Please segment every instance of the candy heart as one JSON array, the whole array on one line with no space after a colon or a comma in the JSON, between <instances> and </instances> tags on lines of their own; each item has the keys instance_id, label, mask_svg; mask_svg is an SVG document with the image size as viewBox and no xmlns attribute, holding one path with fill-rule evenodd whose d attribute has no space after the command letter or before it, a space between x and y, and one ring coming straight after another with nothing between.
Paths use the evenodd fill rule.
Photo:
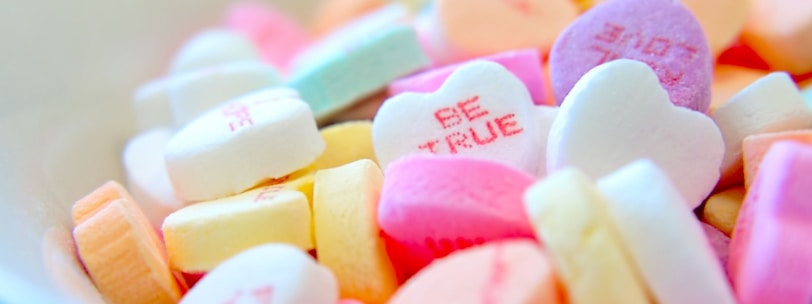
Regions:
<instances>
[{"instance_id":1,"label":"candy heart","mask_svg":"<svg viewBox=\"0 0 812 304\"><path fill-rule=\"evenodd\" d=\"M571 1L553 0L491 0L477 1L437 0L436 5L436 18L438 18L438 30L443 34L451 47L458 50L464 59L520 48L536 48L545 53L550 49L555 39L564 28L577 17L578 11L575 5Z\"/></svg>"},{"instance_id":2,"label":"candy heart","mask_svg":"<svg viewBox=\"0 0 812 304\"><path fill-rule=\"evenodd\" d=\"M699 222L674 187L668 177L650 160L642 159L634 162L598 180L597 184L606 200L609 213L636 267L647 283L652 294L658 303L735 303L732 291L728 285L723 270L702 229Z\"/></svg>"},{"instance_id":3,"label":"candy heart","mask_svg":"<svg viewBox=\"0 0 812 304\"><path fill-rule=\"evenodd\" d=\"M180 303L186 304L201 303L293 303L332 304L338 302L338 289L336 279L329 270L317 263L305 252L290 245L278 244L268 244L249 249L225 261L199 281L184 297Z\"/></svg>"},{"instance_id":4,"label":"candy heart","mask_svg":"<svg viewBox=\"0 0 812 304\"><path fill-rule=\"evenodd\" d=\"M523 83L501 65L485 61L476 61L462 66L451 75L440 89L432 94L404 93L391 98L381 107L373 123L373 144L378 161L382 168L401 156L417 153L460 154L504 162L528 173L535 175L538 167L540 150L538 123L531 98Z\"/></svg>"},{"instance_id":5,"label":"candy heart","mask_svg":"<svg viewBox=\"0 0 812 304\"><path fill-rule=\"evenodd\" d=\"M570 166L575 166L592 178L599 178L637 159L648 158L664 170L691 208L698 206L712 190L719 177L719 168L724 152L724 144L719 130L710 118L701 113L675 106L670 102L666 91L661 87L654 71L646 64L632 60L622 59L598 66L586 74L575 86L563 104L550 131L547 149L547 159L548 173Z\"/></svg>"},{"instance_id":6,"label":"candy heart","mask_svg":"<svg viewBox=\"0 0 812 304\"><path fill-rule=\"evenodd\" d=\"M252 42L245 36L238 32L226 29L216 28L203 31L189 39L173 60L170 73L177 74L192 71L198 69L227 63L243 61L254 61L260 59L260 54Z\"/></svg>"},{"instance_id":7,"label":"candy heart","mask_svg":"<svg viewBox=\"0 0 812 304\"><path fill-rule=\"evenodd\" d=\"M795 142L779 142L772 147L765 157L755 180L749 189L741 209L731 241L728 265L733 285L740 303L807 303L812 297L812 248L809 243L809 233L812 229L812 205L809 198L809 190L812 186L812 179L809 174L812 169L812 148Z\"/></svg>"},{"instance_id":8,"label":"candy heart","mask_svg":"<svg viewBox=\"0 0 812 304\"><path fill-rule=\"evenodd\" d=\"M617 0L604 3L583 14L564 31L556 42L550 54L551 79L556 100L560 105L579 78L592 68L606 62L622 58L638 60L646 63L655 70L660 82L667 91L674 104L702 112L708 109L711 97L712 58L702 28L692 13L675 0Z\"/></svg>"}]
</instances>

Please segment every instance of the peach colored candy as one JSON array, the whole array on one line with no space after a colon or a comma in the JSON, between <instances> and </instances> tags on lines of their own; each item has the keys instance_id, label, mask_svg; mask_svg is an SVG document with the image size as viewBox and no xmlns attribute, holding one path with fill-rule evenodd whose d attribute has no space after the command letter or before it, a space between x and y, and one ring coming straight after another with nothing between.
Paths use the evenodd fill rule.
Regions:
<instances>
[{"instance_id":1,"label":"peach colored candy","mask_svg":"<svg viewBox=\"0 0 812 304\"><path fill-rule=\"evenodd\" d=\"M535 48L546 54L561 31L578 16L578 8L568 0L485 0L477 1L439 0L435 3L436 9L437 27L433 30L441 31L449 47L457 51L456 61L514 49L527 48Z\"/></svg>"},{"instance_id":2,"label":"peach colored candy","mask_svg":"<svg viewBox=\"0 0 812 304\"><path fill-rule=\"evenodd\" d=\"M812 72L812 34L812 1L786 0L751 0L749 15L742 34L742 39L751 47L775 70L783 70L795 74L800 74Z\"/></svg>"},{"instance_id":3,"label":"peach colored candy","mask_svg":"<svg viewBox=\"0 0 812 304\"><path fill-rule=\"evenodd\" d=\"M767 71L752 69L731 65L718 65L715 69L711 88L712 98L709 112L712 112L724 104L742 90L754 82L768 74Z\"/></svg>"},{"instance_id":4,"label":"peach colored candy","mask_svg":"<svg viewBox=\"0 0 812 304\"><path fill-rule=\"evenodd\" d=\"M394 304L419 303L533 303L544 304L563 303L559 292L553 267L546 254L536 242L528 240L507 240L494 242L460 251L438 260L418 273L401 287L389 303Z\"/></svg>"},{"instance_id":5,"label":"peach colored candy","mask_svg":"<svg viewBox=\"0 0 812 304\"><path fill-rule=\"evenodd\" d=\"M479 58L478 60L492 61L498 63L503 66L511 72L525 84L535 105L548 104L545 80L543 73L543 64L538 50L532 49L523 49L521 50L513 50ZM434 69L418 74L393 81L389 86L389 94L392 96L405 92L427 93L432 92L440 88L444 82L461 64L455 64Z\"/></svg>"},{"instance_id":6,"label":"peach colored candy","mask_svg":"<svg viewBox=\"0 0 812 304\"><path fill-rule=\"evenodd\" d=\"M812 207L808 190L812 188L812 148L795 142L780 142L775 144L765 156L758 174L750 188L737 221L730 248L729 269L737 297L741 304L762 303L808 303L812 297L812 247L809 241L809 234L812 229Z\"/></svg>"},{"instance_id":7,"label":"peach colored candy","mask_svg":"<svg viewBox=\"0 0 812 304\"><path fill-rule=\"evenodd\" d=\"M763 77L750 85L713 112L710 116L716 123L721 131L725 144L725 153L721 168L721 177L716 188L739 184L743 182L742 142L746 136L757 134L800 129L812 128L812 111L807 105L794 83L786 73L775 72Z\"/></svg>"},{"instance_id":8,"label":"peach colored candy","mask_svg":"<svg viewBox=\"0 0 812 304\"><path fill-rule=\"evenodd\" d=\"M283 71L287 71L293 57L311 42L310 36L295 20L267 5L257 2L245 2L232 5L225 16L225 23L228 28L244 34L252 40L265 60L272 63Z\"/></svg>"},{"instance_id":9,"label":"peach colored candy","mask_svg":"<svg viewBox=\"0 0 812 304\"><path fill-rule=\"evenodd\" d=\"M123 187L115 182L109 181L83 198L75 202L72 209L74 224L73 234L79 255L89 274L99 291L109 303L176 303L181 297L179 286L169 268L166 255L157 235L140 209Z\"/></svg>"},{"instance_id":10,"label":"peach colored candy","mask_svg":"<svg viewBox=\"0 0 812 304\"><path fill-rule=\"evenodd\" d=\"M757 174L761 163L765 155L768 151L776 142L785 141L791 141L800 143L806 145L812 145L812 130L811 129L800 130L761 134L749 136L745 138L742 144L744 168L745 186L747 189L751 185Z\"/></svg>"},{"instance_id":11,"label":"peach colored candy","mask_svg":"<svg viewBox=\"0 0 812 304\"><path fill-rule=\"evenodd\" d=\"M736 187L711 195L705 203L702 214L702 221L721 231L727 236L731 236L736 223L740 208L746 193L745 187Z\"/></svg>"},{"instance_id":12,"label":"peach colored candy","mask_svg":"<svg viewBox=\"0 0 812 304\"><path fill-rule=\"evenodd\" d=\"M323 0L317 8L314 22L313 31L318 37L329 33L339 27L352 21L365 14L385 5L388 2L385 0Z\"/></svg>"}]
</instances>

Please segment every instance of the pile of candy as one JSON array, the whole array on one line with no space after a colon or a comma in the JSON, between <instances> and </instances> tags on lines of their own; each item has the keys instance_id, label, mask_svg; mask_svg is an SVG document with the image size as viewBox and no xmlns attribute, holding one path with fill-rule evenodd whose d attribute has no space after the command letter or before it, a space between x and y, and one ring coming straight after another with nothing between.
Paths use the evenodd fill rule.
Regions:
<instances>
[{"instance_id":1,"label":"pile of candy","mask_svg":"<svg viewBox=\"0 0 812 304\"><path fill-rule=\"evenodd\" d=\"M138 89L133 101L141 132L124 150L127 188L110 181L73 204L73 236L79 257L100 294L110 303L803 303L812 302L812 246L805 245L812 226L812 144L812 112L798 87L812 74L812 2L784 0L606 0L452 0L389 2L382 0L324 0L310 31L272 8L254 2L230 7L222 27L206 30L189 40L176 57L167 76Z\"/></svg>"}]
</instances>

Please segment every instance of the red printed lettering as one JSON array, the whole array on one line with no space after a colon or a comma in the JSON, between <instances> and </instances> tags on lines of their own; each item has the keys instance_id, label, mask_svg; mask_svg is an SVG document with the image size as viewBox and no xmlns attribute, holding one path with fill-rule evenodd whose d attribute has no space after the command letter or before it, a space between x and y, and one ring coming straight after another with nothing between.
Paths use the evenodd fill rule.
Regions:
<instances>
[{"instance_id":1,"label":"red printed lettering","mask_svg":"<svg viewBox=\"0 0 812 304\"><path fill-rule=\"evenodd\" d=\"M430 140L425 144L418 146L418 149L427 151L433 153L437 153L436 147L439 142L439 140Z\"/></svg>"},{"instance_id":2,"label":"red printed lettering","mask_svg":"<svg viewBox=\"0 0 812 304\"><path fill-rule=\"evenodd\" d=\"M504 137L512 136L523 132L523 128L520 127L516 128L518 124L514 118L516 115L511 113L495 119L494 121Z\"/></svg>"},{"instance_id":3,"label":"red printed lettering","mask_svg":"<svg viewBox=\"0 0 812 304\"><path fill-rule=\"evenodd\" d=\"M223 304L236 304L238 299L240 298L242 294L242 290L236 290L234 294L228 299L223 302Z\"/></svg>"},{"instance_id":4,"label":"red printed lettering","mask_svg":"<svg viewBox=\"0 0 812 304\"><path fill-rule=\"evenodd\" d=\"M489 134L484 140L476 131L473 127L469 128L469 131L474 142L479 145L485 145L494 142L497 138L497 134L494 129L490 120L485 124Z\"/></svg>"},{"instance_id":5,"label":"red printed lettering","mask_svg":"<svg viewBox=\"0 0 812 304\"><path fill-rule=\"evenodd\" d=\"M667 54L671 47L671 42L669 39L661 37L653 37L648 43L645 47L643 51L646 53L657 56L663 56Z\"/></svg>"},{"instance_id":6,"label":"red printed lettering","mask_svg":"<svg viewBox=\"0 0 812 304\"><path fill-rule=\"evenodd\" d=\"M458 153L457 147L464 148L470 148L473 146L466 142L468 138L464 133L458 132L454 132L444 137L449 147L451 153L454 154Z\"/></svg>"},{"instance_id":7,"label":"red printed lettering","mask_svg":"<svg viewBox=\"0 0 812 304\"><path fill-rule=\"evenodd\" d=\"M271 304L272 302L273 289L272 286L267 285L253 290L252 294L257 303L262 304Z\"/></svg>"},{"instance_id":8,"label":"red printed lettering","mask_svg":"<svg viewBox=\"0 0 812 304\"><path fill-rule=\"evenodd\" d=\"M450 107L446 107L438 110L433 114L444 130L454 126L459 125L462 121L462 119L457 112L456 108Z\"/></svg>"},{"instance_id":9,"label":"red printed lettering","mask_svg":"<svg viewBox=\"0 0 812 304\"><path fill-rule=\"evenodd\" d=\"M616 43L622 37L625 30L625 27L616 24L608 23L608 22L604 24L603 30L605 31L597 33L594 37L595 39L603 41L609 43Z\"/></svg>"},{"instance_id":10,"label":"red printed lettering","mask_svg":"<svg viewBox=\"0 0 812 304\"><path fill-rule=\"evenodd\" d=\"M231 132L234 132L240 128L253 125L253 122L249 110L245 105L238 103L233 103L228 105L223 108L222 113L225 117L230 119L232 118L237 120L230 122L228 125Z\"/></svg>"},{"instance_id":11,"label":"red printed lettering","mask_svg":"<svg viewBox=\"0 0 812 304\"><path fill-rule=\"evenodd\" d=\"M502 0L505 2L510 6L522 13L526 15L530 15L531 13L531 8L527 0Z\"/></svg>"},{"instance_id":12,"label":"red printed lettering","mask_svg":"<svg viewBox=\"0 0 812 304\"><path fill-rule=\"evenodd\" d=\"M479 100L479 96L475 96L467 100L457 103L457 105L460 110L466 117L470 121L480 118L489 114L488 110L482 110L478 102Z\"/></svg>"},{"instance_id":13,"label":"red printed lettering","mask_svg":"<svg viewBox=\"0 0 812 304\"><path fill-rule=\"evenodd\" d=\"M263 190L259 192L253 201L258 202L262 200L269 200L273 199L276 195L274 195L284 188L283 185L272 185L274 186L270 186L263 188Z\"/></svg>"}]
</instances>

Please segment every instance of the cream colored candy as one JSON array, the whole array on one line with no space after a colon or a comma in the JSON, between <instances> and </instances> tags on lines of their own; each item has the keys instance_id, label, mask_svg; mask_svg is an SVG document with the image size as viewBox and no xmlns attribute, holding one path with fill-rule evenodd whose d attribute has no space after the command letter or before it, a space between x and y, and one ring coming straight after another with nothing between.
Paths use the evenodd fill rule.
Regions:
<instances>
[{"instance_id":1,"label":"cream colored candy","mask_svg":"<svg viewBox=\"0 0 812 304\"><path fill-rule=\"evenodd\" d=\"M312 163L323 152L325 144L318 132L312 113L306 103L291 96L289 89L270 89L241 97L230 102L226 105L208 113L188 125L172 138L165 151L167 169L175 191L179 198L189 201L210 200L235 194L250 188L267 179L283 177Z\"/></svg>"},{"instance_id":2,"label":"cream colored candy","mask_svg":"<svg viewBox=\"0 0 812 304\"><path fill-rule=\"evenodd\" d=\"M523 303L550 304L563 303L560 296L554 271L547 255L536 242L524 239L509 240L492 242L455 252L448 256L437 260L419 272L403 285L392 299L391 304L424 303Z\"/></svg>"},{"instance_id":3,"label":"cream colored candy","mask_svg":"<svg viewBox=\"0 0 812 304\"><path fill-rule=\"evenodd\" d=\"M375 161L374 150L372 144L372 125L371 121L351 121L327 127L319 131L327 146L322 154L313 164L314 168L319 169L327 169L339 166L363 159L368 159Z\"/></svg>"},{"instance_id":4,"label":"cream colored candy","mask_svg":"<svg viewBox=\"0 0 812 304\"><path fill-rule=\"evenodd\" d=\"M388 256L377 222L377 207L384 176L375 163L367 159L362 159L342 166L317 172L315 178L313 212L316 244L319 262L335 274L339 283L341 297L353 298L369 304L378 303L385 303L396 290L398 285L393 266Z\"/></svg>"},{"instance_id":5,"label":"cream colored candy","mask_svg":"<svg viewBox=\"0 0 812 304\"><path fill-rule=\"evenodd\" d=\"M266 243L287 243L305 250L313 249L311 225L311 213L306 197L300 192L288 189L281 185L274 185L260 188L227 198L194 204L170 214L165 220L162 228L171 266L173 269L189 273L197 273L210 271L220 263L246 249Z\"/></svg>"},{"instance_id":6,"label":"cream colored candy","mask_svg":"<svg viewBox=\"0 0 812 304\"><path fill-rule=\"evenodd\" d=\"M537 235L549 253L564 285L571 303L649 303L645 284L637 272L606 209L607 203L598 190L585 174L570 168L561 170L534 184L525 194L525 205L529 216L535 226Z\"/></svg>"},{"instance_id":7,"label":"cream colored candy","mask_svg":"<svg viewBox=\"0 0 812 304\"><path fill-rule=\"evenodd\" d=\"M770 72L729 65L719 65L715 67L712 86L712 98L709 112L712 112L724 104L742 90L754 82L768 74Z\"/></svg>"},{"instance_id":8,"label":"cream colored candy","mask_svg":"<svg viewBox=\"0 0 812 304\"><path fill-rule=\"evenodd\" d=\"M780 141L792 141L808 145L812 145L812 130L807 129L805 130L800 130L760 134L749 136L745 138L742 144L744 171L745 188L749 188L756 176L761 163L765 155L773 144Z\"/></svg>"},{"instance_id":9,"label":"cream colored candy","mask_svg":"<svg viewBox=\"0 0 812 304\"><path fill-rule=\"evenodd\" d=\"M787 74L778 72L769 74L750 85L713 112L711 116L721 130L725 143L726 149L721 168L722 175L717 187L739 184L743 181L742 142L748 135L799 129L812 128L812 113L806 104L798 89Z\"/></svg>"},{"instance_id":10,"label":"cream colored candy","mask_svg":"<svg viewBox=\"0 0 812 304\"><path fill-rule=\"evenodd\" d=\"M164 218L169 214L185 206L184 202L175 197L166 169L163 153L166 146L174 133L167 129L154 129L137 135L129 141L123 152L123 163L127 176L127 185L132 195L140 205L153 227L160 228Z\"/></svg>"},{"instance_id":11,"label":"cream colored candy","mask_svg":"<svg viewBox=\"0 0 812 304\"><path fill-rule=\"evenodd\" d=\"M176 55L172 63L170 70L171 74L178 74L212 66L233 62L246 61L257 61L261 60L261 55L249 38L238 32L222 28L215 28L202 31L190 38Z\"/></svg>"},{"instance_id":12,"label":"cream colored candy","mask_svg":"<svg viewBox=\"0 0 812 304\"><path fill-rule=\"evenodd\" d=\"M523 48L535 48L547 53L560 32L578 16L578 8L569 0L495 0L468 1L448 0L439 0L435 2L438 27L432 30L442 32L450 47L457 50L461 57L457 61L504 51Z\"/></svg>"},{"instance_id":13,"label":"cream colored candy","mask_svg":"<svg viewBox=\"0 0 812 304\"><path fill-rule=\"evenodd\" d=\"M782 70L795 74L803 74L812 71L812 18L812 1L796 0L750 0L751 2L747 20L742 35L742 40L755 50L769 65L773 70Z\"/></svg>"},{"instance_id":14,"label":"cream colored candy","mask_svg":"<svg viewBox=\"0 0 812 304\"><path fill-rule=\"evenodd\" d=\"M722 232L729 237L732 235L738 216L739 210L744 200L746 192L744 187L735 187L712 195L705 203L702 215L702 220Z\"/></svg>"},{"instance_id":15,"label":"cream colored candy","mask_svg":"<svg viewBox=\"0 0 812 304\"><path fill-rule=\"evenodd\" d=\"M702 229L700 223L665 173L650 160L644 159L633 162L598 180L597 184L606 199L609 214L618 229L620 237L631 255L634 263L648 285L657 303L670 304L695 303L736 303L722 268Z\"/></svg>"},{"instance_id":16,"label":"cream colored candy","mask_svg":"<svg viewBox=\"0 0 812 304\"><path fill-rule=\"evenodd\" d=\"M200 280L184 297L180 303L185 304L234 303L254 303L258 304L281 303L334 304L338 302L338 292L335 278L326 268L316 263L308 254L293 246L282 244L271 244L254 247L244 251L224 262Z\"/></svg>"},{"instance_id":17,"label":"cream colored candy","mask_svg":"<svg viewBox=\"0 0 812 304\"><path fill-rule=\"evenodd\" d=\"M168 87L170 104L176 125L183 126L206 112L228 101L241 95L280 84L281 78L273 67L257 61L249 61L224 64L210 67L192 72L175 81L170 82ZM298 94L291 90L288 94L292 97L298 97Z\"/></svg>"},{"instance_id":18,"label":"cream colored candy","mask_svg":"<svg viewBox=\"0 0 812 304\"><path fill-rule=\"evenodd\" d=\"M136 123L137 130L141 131L145 131L152 128L162 128L173 127L175 124L169 99L168 87L172 81L176 81L182 77L170 77L154 80L138 88L132 97L133 107Z\"/></svg>"}]
</instances>

